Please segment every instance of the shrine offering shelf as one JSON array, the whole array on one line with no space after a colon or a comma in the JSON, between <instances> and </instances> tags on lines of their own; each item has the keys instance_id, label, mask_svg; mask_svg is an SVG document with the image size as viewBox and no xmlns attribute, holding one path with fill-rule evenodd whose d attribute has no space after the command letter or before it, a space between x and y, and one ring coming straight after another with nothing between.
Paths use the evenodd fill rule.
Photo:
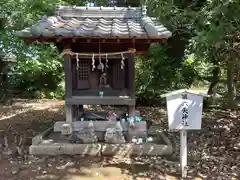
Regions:
<instances>
[{"instance_id":1,"label":"shrine offering shelf","mask_svg":"<svg viewBox=\"0 0 240 180\"><path fill-rule=\"evenodd\" d=\"M104 96L127 96L129 95L129 91L126 89L120 89L104 88L97 88L95 89L78 90L74 90L73 92L73 96L99 96L99 92L104 92Z\"/></svg>"},{"instance_id":2,"label":"shrine offering shelf","mask_svg":"<svg viewBox=\"0 0 240 180\"><path fill-rule=\"evenodd\" d=\"M80 104L89 105L135 105L135 98L134 98L127 96L102 96L104 97L96 96L74 96L66 98L66 104L69 105L76 105Z\"/></svg>"}]
</instances>

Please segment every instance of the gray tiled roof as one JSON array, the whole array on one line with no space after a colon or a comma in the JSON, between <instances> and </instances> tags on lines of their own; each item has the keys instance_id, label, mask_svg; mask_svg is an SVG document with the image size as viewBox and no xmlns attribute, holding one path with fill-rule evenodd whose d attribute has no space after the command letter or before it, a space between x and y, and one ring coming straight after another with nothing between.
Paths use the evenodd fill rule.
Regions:
<instances>
[{"instance_id":1,"label":"gray tiled roof","mask_svg":"<svg viewBox=\"0 0 240 180\"><path fill-rule=\"evenodd\" d=\"M43 36L47 37L60 36L64 36L95 37L112 37L129 38L133 37L140 38L167 38L171 36L171 32L166 29L156 18L149 17L144 14L145 11L141 8L112 7L77 7L61 6L57 8L54 16L46 17L42 17L41 20L32 26L20 31L16 31L16 35L22 37L34 37Z\"/></svg>"}]
</instances>

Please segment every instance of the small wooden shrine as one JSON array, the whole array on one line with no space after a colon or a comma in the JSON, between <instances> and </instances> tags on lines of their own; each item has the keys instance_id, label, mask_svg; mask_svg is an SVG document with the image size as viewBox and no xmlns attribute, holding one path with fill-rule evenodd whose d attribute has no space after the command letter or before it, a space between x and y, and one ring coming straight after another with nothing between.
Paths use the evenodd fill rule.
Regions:
<instances>
[{"instance_id":1,"label":"small wooden shrine","mask_svg":"<svg viewBox=\"0 0 240 180\"><path fill-rule=\"evenodd\" d=\"M26 42L30 43L35 41L44 42L54 42L64 57L64 64L66 91L66 122L71 124L77 121L80 123L79 118L79 107L83 107L83 105L124 105L129 107L128 117L135 117L135 86L134 82L135 74L135 63L134 58L136 54L146 54L151 43L158 43L165 42L171 34L156 18L148 17L146 13L146 6L138 7L82 7L58 6L53 16L48 17L44 16L34 25L23 30L16 32L17 36L24 38ZM61 124L62 130L70 127L66 124ZM78 127L74 126L72 131L80 131ZM56 125L55 130L61 128ZM106 131L104 128L99 128Z\"/></svg>"},{"instance_id":2,"label":"small wooden shrine","mask_svg":"<svg viewBox=\"0 0 240 180\"><path fill-rule=\"evenodd\" d=\"M42 17L40 21L33 26L17 32L17 35L24 38L28 42L38 41L43 42L54 42L64 56L64 63L66 86L66 109L67 114L66 118L69 123L74 119L74 105L94 104L117 105L127 105L134 110L135 100L134 77L134 55L140 53L146 53L149 47L152 42L162 42L172 35L156 18L146 16L146 6L131 8L133 7L74 7L58 6L53 17ZM135 111L129 112L130 116Z\"/></svg>"}]
</instances>

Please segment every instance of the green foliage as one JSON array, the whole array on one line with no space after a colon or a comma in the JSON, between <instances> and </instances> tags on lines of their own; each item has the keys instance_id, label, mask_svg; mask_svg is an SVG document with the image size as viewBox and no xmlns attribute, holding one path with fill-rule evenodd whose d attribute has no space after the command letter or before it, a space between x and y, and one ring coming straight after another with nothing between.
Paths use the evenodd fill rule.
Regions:
<instances>
[{"instance_id":1,"label":"green foliage","mask_svg":"<svg viewBox=\"0 0 240 180\"><path fill-rule=\"evenodd\" d=\"M221 73L224 84L220 86L225 86L227 81L228 91L224 91L228 94L229 100L229 104L233 104L234 95L235 93L234 86L238 86L236 83L240 80L238 75L239 69L239 61L240 53L239 55L240 45L240 19L237 17L240 17L240 1L236 0L231 1L225 0L214 0L208 2L206 6L202 9L200 17L196 26L196 36L192 40L190 47L193 49L189 50L195 53L196 61L203 61L210 64L212 68L217 67L221 67ZM218 92L222 94L221 90L227 88L218 88Z\"/></svg>"},{"instance_id":2,"label":"green foliage","mask_svg":"<svg viewBox=\"0 0 240 180\"><path fill-rule=\"evenodd\" d=\"M210 3L202 10L201 14L201 18L196 29L197 36L193 39L192 45L195 50L196 54L201 58L203 57L212 62L216 64L216 61L224 65L224 61L226 57L234 48L239 42L239 38L240 20L238 17L240 17L240 1L217 1L215 0Z\"/></svg>"},{"instance_id":3,"label":"green foliage","mask_svg":"<svg viewBox=\"0 0 240 180\"><path fill-rule=\"evenodd\" d=\"M44 91L48 90L53 91L57 89L58 85L63 78L63 68L62 66L63 62L62 58L58 54L56 48L52 45L44 45L38 44L33 47L31 55L19 58L14 70L14 75L10 78L10 82L11 88L22 92L24 91L27 93L37 91Z\"/></svg>"},{"instance_id":4,"label":"green foliage","mask_svg":"<svg viewBox=\"0 0 240 180\"><path fill-rule=\"evenodd\" d=\"M179 65L179 62L172 59L167 55L167 45L163 45L153 44L151 46L147 57L138 57L136 60L136 80L137 92L139 99L143 103L154 104L158 104L162 102L162 98L161 100L159 95L167 91L184 88L187 88L191 86L197 73L194 68L193 64L186 61Z\"/></svg>"},{"instance_id":5,"label":"green foliage","mask_svg":"<svg viewBox=\"0 0 240 180\"><path fill-rule=\"evenodd\" d=\"M10 52L16 56L17 62L14 67L13 73L10 77L10 81L9 88L14 92L22 93L33 96L42 97L63 97L64 93L62 85L63 75L62 59L54 46L50 44L36 44L28 46L20 39L14 35L14 31L22 29L33 24L44 15L52 15L55 7L59 4L64 5L84 5L86 1L75 1L53 0L44 0L40 1L30 0L2 0L0 3L0 47L4 53Z\"/></svg>"},{"instance_id":6,"label":"green foliage","mask_svg":"<svg viewBox=\"0 0 240 180\"><path fill-rule=\"evenodd\" d=\"M170 90L210 84L213 75L212 72L215 67L221 67L221 78L224 83L220 84L225 88L227 59L231 59L235 64L235 72L238 72L239 63L240 41L240 1L236 0L214 0L210 1L204 0L149 0L147 3L149 15L158 17L161 22L173 33L167 44L162 45L152 44L146 57L137 56L136 63L136 78L137 94L141 102L146 104L161 103L160 94ZM43 0L39 1L33 0L0 0L0 47L2 52L7 53L11 53L16 56L17 62L14 67L13 75L10 76L10 89L40 98L45 97L63 98L65 90L63 68L63 60L60 56L56 48L51 44L36 44L28 46L14 35L14 31L24 28L33 24L44 15L51 15L56 5L86 5L86 0ZM107 1L99 0L96 5L104 5ZM139 3L136 1L130 1L127 3Z\"/></svg>"}]
</instances>

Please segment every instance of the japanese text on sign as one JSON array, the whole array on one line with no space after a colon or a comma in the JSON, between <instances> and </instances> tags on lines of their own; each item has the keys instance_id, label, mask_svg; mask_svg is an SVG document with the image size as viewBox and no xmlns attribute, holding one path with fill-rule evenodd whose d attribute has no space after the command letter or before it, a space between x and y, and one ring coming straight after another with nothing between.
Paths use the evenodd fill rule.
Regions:
<instances>
[{"instance_id":1,"label":"japanese text on sign","mask_svg":"<svg viewBox=\"0 0 240 180\"><path fill-rule=\"evenodd\" d=\"M188 102L184 101L182 105L182 125L184 126L188 126ZM181 96L183 100L187 99L187 94L182 94Z\"/></svg>"}]
</instances>

